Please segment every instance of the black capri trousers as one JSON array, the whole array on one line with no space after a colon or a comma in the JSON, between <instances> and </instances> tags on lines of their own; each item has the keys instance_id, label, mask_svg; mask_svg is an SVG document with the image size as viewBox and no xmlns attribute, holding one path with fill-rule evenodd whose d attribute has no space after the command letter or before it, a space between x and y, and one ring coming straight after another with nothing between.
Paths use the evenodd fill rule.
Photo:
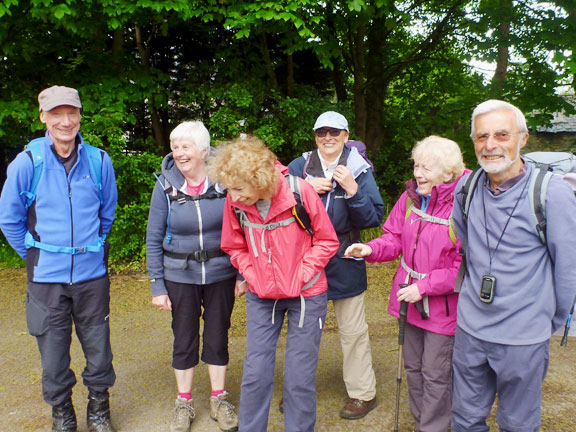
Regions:
<instances>
[{"instance_id":1,"label":"black capri trousers","mask_svg":"<svg viewBox=\"0 0 576 432\"><path fill-rule=\"evenodd\" d=\"M203 362L212 365L224 366L229 363L228 340L228 333L231 323L231 316L235 300L234 291L236 278L226 280L204 285L180 283L166 280L165 284L172 304L172 327L174 338L172 368L180 370L185 370L196 366L199 362L200 316L204 320L202 354L201 358Z\"/></svg>"}]
</instances>

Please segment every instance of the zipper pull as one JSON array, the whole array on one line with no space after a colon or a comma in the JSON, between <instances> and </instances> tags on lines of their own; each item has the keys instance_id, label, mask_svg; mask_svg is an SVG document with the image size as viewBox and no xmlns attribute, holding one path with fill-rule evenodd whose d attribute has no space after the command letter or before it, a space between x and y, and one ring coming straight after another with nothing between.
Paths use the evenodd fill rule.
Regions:
<instances>
[{"instance_id":1,"label":"zipper pull","mask_svg":"<svg viewBox=\"0 0 576 432\"><path fill-rule=\"evenodd\" d=\"M271 261L271 251L269 248L268 253L268 262L270 265Z\"/></svg>"}]
</instances>

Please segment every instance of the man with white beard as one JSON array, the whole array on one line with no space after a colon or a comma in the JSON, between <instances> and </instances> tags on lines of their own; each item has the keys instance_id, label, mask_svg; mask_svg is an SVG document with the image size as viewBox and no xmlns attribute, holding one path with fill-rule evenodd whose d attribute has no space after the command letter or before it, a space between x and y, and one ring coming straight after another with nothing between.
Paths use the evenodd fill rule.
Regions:
<instances>
[{"instance_id":1,"label":"man with white beard","mask_svg":"<svg viewBox=\"0 0 576 432\"><path fill-rule=\"evenodd\" d=\"M472 115L471 136L478 161L482 169L475 188L462 192L468 176L462 178L457 186L453 216L457 232L465 250L463 265L466 271L459 296L457 326L453 355L453 432L489 431L486 421L497 394L499 402L497 420L501 431L539 431L543 380L547 372L551 334L565 322L576 295L576 267L572 256L576 239L576 203L572 189L558 176L552 176L546 195L546 244L540 238L530 205L529 183L539 170L524 162L520 155L520 149L525 146L529 135L524 116L518 108L504 101L490 100L477 106ZM470 199L467 215L463 211L464 194Z\"/></svg>"}]
</instances>

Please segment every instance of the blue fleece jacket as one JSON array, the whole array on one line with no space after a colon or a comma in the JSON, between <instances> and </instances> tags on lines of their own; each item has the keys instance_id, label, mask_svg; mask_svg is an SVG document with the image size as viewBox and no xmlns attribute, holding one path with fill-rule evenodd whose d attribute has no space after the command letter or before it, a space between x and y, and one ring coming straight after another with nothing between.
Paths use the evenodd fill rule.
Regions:
<instances>
[{"instance_id":1,"label":"blue fleece jacket","mask_svg":"<svg viewBox=\"0 0 576 432\"><path fill-rule=\"evenodd\" d=\"M546 194L547 247L542 243L537 233L533 213L530 208L527 183L535 169L529 164L525 177L501 194L495 195L488 190L485 172L481 175L469 209L468 224L464 223L461 208L462 196L460 192L467 176L463 177L457 186L453 216L459 238L467 233L468 243L466 254L468 274L464 280L458 302L458 326L475 337L488 342L511 345L523 345L536 344L547 340L565 321L576 296L576 267L574 263L574 250L576 243L576 200L570 187L558 176L553 176ZM488 274L496 278L494 301L488 304L482 302L479 296L481 277ZM504 230L507 221L517 201L518 205Z\"/></svg>"},{"instance_id":2,"label":"blue fleece jacket","mask_svg":"<svg viewBox=\"0 0 576 432\"><path fill-rule=\"evenodd\" d=\"M88 252L74 255L62 252L50 252L34 248L26 249L24 239L28 230L36 241L55 246L78 247L94 244L100 237L100 232L108 234L112 226L117 199L117 190L113 166L108 155L102 149L102 204L100 200L98 188L91 175L83 138L78 133L78 160L67 175L64 166L52 149L53 143L47 132L43 142L43 170L38 184L35 203L26 211L26 198L22 193L30 190L34 169L30 152L26 150L18 154L8 168L8 174L0 199L0 227L9 242L19 255L27 261L28 277L30 281L41 283L77 283L101 277L106 273L106 251L104 246L98 252Z\"/></svg>"},{"instance_id":3,"label":"blue fleece jacket","mask_svg":"<svg viewBox=\"0 0 576 432\"><path fill-rule=\"evenodd\" d=\"M328 299L335 300L357 296L367 289L366 266L364 260L348 259L344 258L344 253L348 245L360 241L360 230L382 225L384 211L384 205L370 167L356 149L345 147L339 163L345 165L352 173L358 185L357 193L351 197L347 196L343 188L335 182L332 189L329 193L319 195L324 204L331 221L339 239L340 245L337 253L330 261L325 270L328 280ZM319 161L314 159L316 151L304 154L290 163L288 167L290 174L296 175L305 179L324 176Z\"/></svg>"}]
</instances>

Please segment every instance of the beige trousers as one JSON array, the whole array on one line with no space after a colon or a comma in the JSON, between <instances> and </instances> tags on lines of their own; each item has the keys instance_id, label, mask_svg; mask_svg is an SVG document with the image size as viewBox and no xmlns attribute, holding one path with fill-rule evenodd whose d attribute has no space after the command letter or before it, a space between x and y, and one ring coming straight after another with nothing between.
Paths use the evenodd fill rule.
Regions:
<instances>
[{"instance_id":1,"label":"beige trousers","mask_svg":"<svg viewBox=\"0 0 576 432\"><path fill-rule=\"evenodd\" d=\"M338 325L343 356L343 376L349 398L365 401L372 400L376 395L376 379L372 364L372 359L368 328L365 317L364 293L357 296L333 301L336 319Z\"/></svg>"}]
</instances>

